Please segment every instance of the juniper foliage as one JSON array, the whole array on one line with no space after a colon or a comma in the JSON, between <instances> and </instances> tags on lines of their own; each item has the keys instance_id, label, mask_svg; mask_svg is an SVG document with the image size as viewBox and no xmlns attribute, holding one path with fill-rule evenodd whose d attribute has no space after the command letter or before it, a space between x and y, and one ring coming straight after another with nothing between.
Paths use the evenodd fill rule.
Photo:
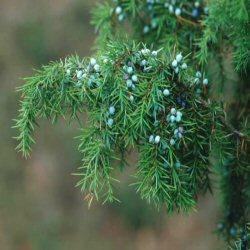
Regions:
<instances>
[{"instance_id":1,"label":"juniper foliage","mask_svg":"<svg viewBox=\"0 0 250 250\"><path fill-rule=\"evenodd\" d=\"M33 134L38 118L43 117L55 122L59 116L65 117L69 113L71 119L79 119L80 112L88 112L88 126L84 128L79 136L79 150L83 157L82 164L78 172L79 180L78 185L91 202L94 198L105 202L119 200L113 189L117 181L114 177L114 171L127 165L126 156L133 150L138 151L139 157L135 172L135 188L142 198L153 203L158 207L165 206L169 212L175 211L188 211L195 206L199 194L212 190L211 172L219 177L223 215L218 224L216 231L235 249L249 249L249 228L250 190L249 141L250 131L248 119L249 114L250 34L250 2L246 0L212 0L208 1L166 0L117 0L100 4L93 12L93 22L98 32L96 43L96 54L91 58L82 59L77 56L72 56L42 67L34 76L25 79L25 84L19 89L22 93L20 114L16 121L16 126L19 131L17 147L25 156L29 156L34 139ZM226 98L230 89L234 94L231 98Z\"/></svg>"}]
</instances>

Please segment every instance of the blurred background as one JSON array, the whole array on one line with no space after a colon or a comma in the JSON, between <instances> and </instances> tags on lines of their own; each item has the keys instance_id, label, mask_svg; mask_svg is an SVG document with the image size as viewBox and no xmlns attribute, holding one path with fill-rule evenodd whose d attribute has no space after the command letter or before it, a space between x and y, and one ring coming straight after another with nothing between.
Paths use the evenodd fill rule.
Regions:
<instances>
[{"instance_id":1,"label":"blurred background","mask_svg":"<svg viewBox=\"0 0 250 250\"><path fill-rule=\"evenodd\" d=\"M31 75L33 68L38 68L43 64L76 53L82 56L91 56L91 47L95 38L94 28L90 26L90 13L96 2L92 0L0 0L0 131L0 250L7 250L100 250L166 250L212 250L227 249L213 232L219 214L218 203L218 197L207 196L200 199L197 211L188 215L175 215L168 217L164 210L158 211L139 199L134 190L127 185L134 181L130 177L134 168L133 159L129 169L121 177L122 181L117 189L122 204L103 205L94 203L89 210L80 191L74 187L77 178L71 175L75 172L81 161L77 148L77 140L73 139L79 132L78 124L68 124L66 120L53 126L48 122L40 121L40 127L36 133L37 142L33 149L32 157L26 161L15 151L16 141L12 138L18 133L12 128L19 106L19 95L15 89L23 83L21 78Z\"/></svg>"}]
</instances>

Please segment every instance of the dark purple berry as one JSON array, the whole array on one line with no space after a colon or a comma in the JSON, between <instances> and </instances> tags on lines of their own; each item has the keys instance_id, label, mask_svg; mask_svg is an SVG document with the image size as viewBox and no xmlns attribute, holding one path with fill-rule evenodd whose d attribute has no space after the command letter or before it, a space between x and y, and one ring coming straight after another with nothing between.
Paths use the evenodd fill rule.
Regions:
<instances>
[{"instance_id":1,"label":"dark purple berry","mask_svg":"<svg viewBox=\"0 0 250 250\"><path fill-rule=\"evenodd\" d=\"M177 97L177 102L180 106L181 105L182 101L180 97Z\"/></svg>"},{"instance_id":2,"label":"dark purple berry","mask_svg":"<svg viewBox=\"0 0 250 250\"><path fill-rule=\"evenodd\" d=\"M200 16L200 10L198 8L194 8L192 11L192 17L197 18Z\"/></svg>"}]
</instances>

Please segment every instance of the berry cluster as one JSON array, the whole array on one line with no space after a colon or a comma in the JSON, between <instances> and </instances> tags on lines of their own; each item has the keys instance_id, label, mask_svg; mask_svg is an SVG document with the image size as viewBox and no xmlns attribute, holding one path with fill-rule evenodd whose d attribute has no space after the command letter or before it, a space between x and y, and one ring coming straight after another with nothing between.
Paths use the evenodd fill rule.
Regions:
<instances>
[{"instance_id":1,"label":"berry cluster","mask_svg":"<svg viewBox=\"0 0 250 250\"><path fill-rule=\"evenodd\" d=\"M196 73L193 81L195 86L196 91L196 95L199 96L202 94L202 88L206 88L208 84L209 83L207 78L204 77L204 73L203 75L200 71L197 71Z\"/></svg>"},{"instance_id":2,"label":"berry cluster","mask_svg":"<svg viewBox=\"0 0 250 250\"><path fill-rule=\"evenodd\" d=\"M174 108L171 108L170 112L167 117L167 121L171 123L173 125L175 123L179 123L181 121L182 117L182 112L178 111Z\"/></svg>"},{"instance_id":3,"label":"berry cluster","mask_svg":"<svg viewBox=\"0 0 250 250\"><path fill-rule=\"evenodd\" d=\"M194 81L196 85L197 84L200 84L201 83L206 86L207 84L208 86L208 79L203 77L203 80L202 77L202 73L199 71L197 71L195 77Z\"/></svg>"},{"instance_id":4,"label":"berry cluster","mask_svg":"<svg viewBox=\"0 0 250 250\"><path fill-rule=\"evenodd\" d=\"M175 73L178 74L181 68L182 69L184 70L187 69L187 65L186 63L182 63L183 57L181 53L177 54L175 58L172 62L172 66L174 70Z\"/></svg>"},{"instance_id":5,"label":"berry cluster","mask_svg":"<svg viewBox=\"0 0 250 250\"><path fill-rule=\"evenodd\" d=\"M159 52L160 51L152 51L147 48L144 48L139 51L135 53L135 58L133 59L133 63L130 59L128 62L127 61L123 67L124 76L123 74L124 79L126 82L126 86L130 93L129 98L132 103L134 100L134 95L131 93L136 89L136 85L139 81L138 76L136 71L138 70L141 72L150 72L150 69L151 71L153 65L155 65L155 60ZM167 97L170 93L168 89L165 89L163 94Z\"/></svg>"},{"instance_id":6,"label":"berry cluster","mask_svg":"<svg viewBox=\"0 0 250 250\"><path fill-rule=\"evenodd\" d=\"M208 13L208 8L205 3L204 1L191 1L169 0L165 1L155 0L147 0L145 11L150 18L150 21L146 23L144 27L143 28L143 33L146 34L150 32L151 30L155 30L158 26L160 23L161 16L164 15L168 14L168 13L177 17L180 16L190 19L195 22L200 20L202 17L202 15L207 15ZM163 11L159 12L160 9L166 11ZM168 25L166 22L166 26ZM157 13L162 13L160 14Z\"/></svg>"},{"instance_id":7,"label":"berry cluster","mask_svg":"<svg viewBox=\"0 0 250 250\"><path fill-rule=\"evenodd\" d=\"M124 78L126 81L126 85L128 89L135 89L135 84L137 83L138 79L138 78L134 71L135 71L134 66L131 62L127 62L129 63L123 67L124 73Z\"/></svg>"},{"instance_id":8,"label":"berry cluster","mask_svg":"<svg viewBox=\"0 0 250 250\"><path fill-rule=\"evenodd\" d=\"M155 135L150 135L149 140L150 143L159 144L161 139L162 138L158 135L154 136Z\"/></svg>"},{"instance_id":9,"label":"berry cluster","mask_svg":"<svg viewBox=\"0 0 250 250\"><path fill-rule=\"evenodd\" d=\"M103 15L103 8L107 8L104 6L100 7L100 12L96 16L96 25L99 30L103 26L108 34L108 29L117 28L117 32L122 26L118 24L126 19L128 21L127 24L131 26L132 36L134 40L141 36L140 40L149 44L153 43L160 44L164 47L168 45L176 45L180 42L186 41L187 45L182 47L190 48L198 44L194 41L202 35L200 27L200 21L208 14L207 1L203 0L190 1L186 0L149 0L136 2L136 4L126 0L113 0L113 5L107 9L105 18ZM97 21L102 18L103 20L102 25ZM186 53L190 52L183 49L182 50Z\"/></svg>"},{"instance_id":10,"label":"berry cluster","mask_svg":"<svg viewBox=\"0 0 250 250\"><path fill-rule=\"evenodd\" d=\"M66 74L68 78L72 78L77 80L76 81L75 85L78 87L82 87L83 83L83 82L87 80L89 89L90 88L94 88L98 86L99 85L99 81L98 79L100 75L100 70L101 72L100 66L97 62L95 58L91 58L87 67L85 67L82 65L84 64L79 62L77 65L73 64L70 62L65 65L66 70Z\"/></svg>"},{"instance_id":11,"label":"berry cluster","mask_svg":"<svg viewBox=\"0 0 250 250\"><path fill-rule=\"evenodd\" d=\"M167 116L167 121L171 123L169 124L176 129L174 129L174 133L170 140L170 145L173 146L175 145L177 140L181 139L183 136L184 131L183 127L181 127L175 128L177 126L177 123L180 123L182 119L182 112L175 109L176 108L171 108L170 112Z\"/></svg>"},{"instance_id":12,"label":"berry cluster","mask_svg":"<svg viewBox=\"0 0 250 250\"><path fill-rule=\"evenodd\" d=\"M208 7L206 6L204 1L188 1L188 2L177 0L169 0L164 2L164 7L168 9L169 13L176 14L174 15L179 16L182 14L191 17L195 19L199 19L200 18L202 14L208 14Z\"/></svg>"},{"instance_id":13,"label":"berry cluster","mask_svg":"<svg viewBox=\"0 0 250 250\"><path fill-rule=\"evenodd\" d=\"M133 145L139 148L138 177L138 184L145 190L153 190L157 197L152 194L148 198L167 204L169 210L186 208L194 206L194 198L207 179L203 178L209 173L207 161L212 127L212 108L209 104L204 106L200 96L195 96L195 86L192 75L196 75L191 68L186 71L187 65L181 53L173 55L163 50L153 50L141 45L123 45L114 43L109 46L111 50L100 56L86 60L81 60L77 57L69 57L65 61L56 63L40 72L36 79L40 87L39 93L32 104L32 108L44 112L49 108L51 115L65 114L70 106L74 118L78 116L78 111L83 111L86 106L89 112L89 127L82 135L82 142L83 164L87 168L86 176L79 182L84 190L88 189L93 192L92 188L97 180L95 171L105 169L105 171L98 174L99 186L106 185L112 198L112 186L109 182L112 178L110 174L113 162L110 158L116 158L115 152L121 150L125 153ZM25 93L30 105L30 88L38 89L35 84L29 84ZM152 181L156 176L161 176L157 182L161 186L156 186ZM163 187L166 182L170 183L168 187L159 193L159 188ZM195 173L195 182L191 182L190 172ZM23 116L22 124L30 124L25 120L27 116ZM21 143L27 143L26 136ZM56 76L50 79L51 72ZM185 192L185 197L178 195ZM48 96L47 100L40 99ZM179 180L176 184L176 176ZM146 177L149 181L143 181ZM95 190L96 194L101 190ZM31 120L35 121L36 117ZM34 114L38 114L37 110Z\"/></svg>"},{"instance_id":14,"label":"berry cluster","mask_svg":"<svg viewBox=\"0 0 250 250\"><path fill-rule=\"evenodd\" d=\"M202 17L202 15L208 15L208 8L203 0L198 1L174 0L147 0L146 3L141 2L140 10L142 10L142 16L145 16L144 25L142 30L143 34L147 34L151 31L157 29L161 22L162 16L169 14L175 16L182 16L186 18L190 19L195 22L199 21ZM128 16L131 14L127 11L125 11L125 4L121 1L117 0L113 0L115 6L113 10L119 22L121 22ZM168 25L166 22L166 26Z\"/></svg>"},{"instance_id":15,"label":"berry cluster","mask_svg":"<svg viewBox=\"0 0 250 250\"><path fill-rule=\"evenodd\" d=\"M115 14L116 14L118 19L120 22L124 20L126 16L126 14L123 10L121 6L117 6L115 9Z\"/></svg>"},{"instance_id":16,"label":"berry cluster","mask_svg":"<svg viewBox=\"0 0 250 250\"><path fill-rule=\"evenodd\" d=\"M229 238L234 241L240 243L241 246L246 246L248 241L250 240L250 226L248 223L246 224L243 222L238 222L240 221L234 222L224 218L225 220L218 223L217 225L217 229L216 231L223 237L228 240Z\"/></svg>"},{"instance_id":17,"label":"berry cluster","mask_svg":"<svg viewBox=\"0 0 250 250\"><path fill-rule=\"evenodd\" d=\"M113 127L112 126L114 122L113 118L109 117L111 116L114 116L115 112L115 107L114 106L110 106L108 112L108 117L109 115L108 121L107 119L107 124L109 127Z\"/></svg>"},{"instance_id":18,"label":"berry cluster","mask_svg":"<svg viewBox=\"0 0 250 250\"><path fill-rule=\"evenodd\" d=\"M126 81L126 85L128 90L130 91L129 99L132 103L134 100L134 94L133 96L132 92L136 87L136 83L138 82L138 78L135 71L135 68L132 62L128 62L126 66L125 64L123 68L124 72L124 78Z\"/></svg>"},{"instance_id":19,"label":"berry cluster","mask_svg":"<svg viewBox=\"0 0 250 250\"><path fill-rule=\"evenodd\" d=\"M232 238L236 238L239 233L241 234L242 232L239 231L236 226L225 227L227 226L222 222L221 222L217 224L217 231L221 233L224 231L228 231L227 235L228 233Z\"/></svg>"}]
</instances>

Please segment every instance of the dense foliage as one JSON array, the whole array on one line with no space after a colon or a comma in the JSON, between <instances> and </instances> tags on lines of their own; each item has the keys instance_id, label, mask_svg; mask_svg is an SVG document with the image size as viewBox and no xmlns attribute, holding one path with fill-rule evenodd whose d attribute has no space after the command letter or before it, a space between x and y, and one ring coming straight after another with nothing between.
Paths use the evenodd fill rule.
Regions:
<instances>
[{"instance_id":1,"label":"dense foliage","mask_svg":"<svg viewBox=\"0 0 250 250\"><path fill-rule=\"evenodd\" d=\"M220 178L220 187L223 198L223 215L216 230L236 249L249 249L249 228L248 224L250 204L249 127L248 119L249 103L248 85L250 70L250 25L249 20L250 2L246 0L218 0L204 1L119 0L99 5L93 12L93 23L99 32L96 44L96 55L91 58L81 59L75 55L43 67L32 77L27 78L24 86L20 88L23 97L19 117L15 123L20 132L18 149L27 157L34 142L32 134L39 117L45 117L55 122L60 115L64 117L69 113L72 119L79 119L79 112L88 112L88 126L81 131L79 149L83 157L82 167L78 171L79 179L78 185L91 202L93 198L109 201L117 200L113 187L115 180L113 173L118 166L122 169L127 165L126 156L133 150L138 151L139 157L135 173L135 188L142 198L159 206L164 204L168 211L187 211L195 205L199 193L205 193L213 188L211 177L212 172ZM227 99L228 89L233 89L234 95Z\"/></svg>"}]
</instances>

